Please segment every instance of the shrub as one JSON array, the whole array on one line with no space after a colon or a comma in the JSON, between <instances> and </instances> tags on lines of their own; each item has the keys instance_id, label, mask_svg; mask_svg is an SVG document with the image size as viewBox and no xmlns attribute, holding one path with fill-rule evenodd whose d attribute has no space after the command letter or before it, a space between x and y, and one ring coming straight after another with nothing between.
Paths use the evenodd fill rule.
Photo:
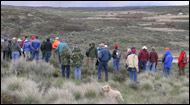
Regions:
<instances>
[{"instance_id":1,"label":"shrub","mask_svg":"<svg viewBox=\"0 0 190 105\"><path fill-rule=\"evenodd\" d=\"M119 73L120 74L115 74L113 77L113 79L114 81L123 82L125 81L125 76L123 74Z\"/></svg>"},{"instance_id":2,"label":"shrub","mask_svg":"<svg viewBox=\"0 0 190 105\"><path fill-rule=\"evenodd\" d=\"M10 67L9 66L9 62L5 60L3 60L2 56L1 59L1 67L6 68Z\"/></svg>"},{"instance_id":3,"label":"shrub","mask_svg":"<svg viewBox=\"0 0 190 105\"><path fill-rule=\"evenodd\" d=\"M56 59L52 57L51 57L49 61L49 63L53 65L55 68L59 68L59 63L58 59Z\"/></svg>"},{"instance_id":4,"label":"shrub","mask_svg":"<svg viewBox=\"0 0 190 105\"><path fill-rule=\"evenodd\" d=\"M140 84L140 88L143 90L149 91L153 89L153 85L151 81L149 80L145 80L147 81L141 81Z\"/></svg>"}]
</instances>

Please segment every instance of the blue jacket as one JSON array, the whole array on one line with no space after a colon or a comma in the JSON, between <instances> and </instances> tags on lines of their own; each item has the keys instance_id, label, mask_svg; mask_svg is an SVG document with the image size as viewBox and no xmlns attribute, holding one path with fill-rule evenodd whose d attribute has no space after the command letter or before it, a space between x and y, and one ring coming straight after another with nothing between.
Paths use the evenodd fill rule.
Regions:
<instances>
[{"instance_id":1,"label":"blue jacket","mask_svg":"<svg viewBox=\"0 0 190 105\"><path fill-rule=\"evenodd\" d=\"M108 62L111 58L112 57L111 54L107 49L103 48L102 48L99 53L98 56L99 60L102 62Z\"/></svg>"},{"instance_id":2,"label":"blue jacket","mask_svg":"<svg viewBox=\"0 0 190 105\"><path fill-rule=\"evenodd\" d=\"M39 43L41 42L37 39L34 40L33 39L30 45L31 51L39 51L41 43Z\"/></svg>"},{"instance_id":3,"label":"blue jacket","mask_svg":"<svg viewBox=\"0 0 190 105\"><path fill-rule=\"evenodd\" d=\"M23 51L30 51L30 42L28 41L24 41L24 43L22 49L23 47Z\"/></svg>"},{"instance_id":4,"label":"blue jacket","mask_svg":"<svg viewBox=\"0 0 190 105\"><path fill-rule=\"evenodd\" d=\"M164 68L171 68L172 63L173 59L173 57L170 52L171 51L166 51L166 55L165 53L166 57L164 63Z\"/></svg>"},{"instance_id":5,"label":"blue jacket","mask_svg":"<svg viewBox=\"0 0 190 105\"><path fill-rule=\"evenodd\" d=\"M61 53L63 46L66 46L67 52L69 49L68 44L64 42L60 42L56 50L60 51L58 52Z\"/></svg>"}]
</instances>

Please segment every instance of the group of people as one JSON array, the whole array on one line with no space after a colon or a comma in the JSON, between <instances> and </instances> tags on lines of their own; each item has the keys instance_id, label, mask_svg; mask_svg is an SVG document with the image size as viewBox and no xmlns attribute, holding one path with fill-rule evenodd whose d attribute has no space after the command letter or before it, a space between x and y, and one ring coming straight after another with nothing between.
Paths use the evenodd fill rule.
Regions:
<instances>
[{"instance_id":1,"label":"group of people","mask_svg":"<svg viewBox=\"0 0 190 105\"><path fill-rule=\"evenodd\" d=\"M1 44L1 50L3 53L3 58L4 60L8 60L12 59L12 61L16 61L22 53L26 60L27 61L35 59L37 62L39 59L39 53L41 49L42 55L42 60L44 60L48 63L51 56L52 55L55 60L57 56L59 63L62 70L62 76L65 77L69 78L70 72L70 68L71 64L74 68L75 72L75 79L77 79L81 80L81 71L84 57L80 50L79 45L80 44L74 44L74 46L71 53L69 51L69 47L64 38L60 41L58 37L57 37L52 41L48 38L42 42L38 40L38 36L32 36L30 41L27 36L22 40L18 39L14 37L12 40L8 40L5 36L2 43ZM114 46L114 49L112 55L108 49L108 46L103 44L104 43L99 44L99 47L96 47L94 43L90 43L88 48L86 52L86 66L87 66L92 70L96 70L96 66L98 66L98 80L101 81L101 71L104 70L105 72L105 81L108 81L108 63L113 57L113 68L115 74L119 73L119 68L121 56L121 53L117 45ZM141 72L145 72L146 70L156 72L156 68L158 59L158 55L154 47L152 47L152 51L149 53L146 46L143 46L141 50L137 56L136 52L136 48L134 46L128 49L125 57L126 61L126 68L130 73L130 80L133 80L133 77L135 82L137 82L137 74ZM173 56L172 56L169 48L165 48L165 54L164 54L162 59L163 67L163 73L166 77L166 75L170 75L170 71L173 59ZM187 56L184 50L181 50L180 57L179 55L178 61L179 71L179 75L185 75L185 67L187 63ZM146 66L148 62L148 68L147 70ZM65 74L65 70L66 72L66 77Z\"/></svg>"}]
</instances>

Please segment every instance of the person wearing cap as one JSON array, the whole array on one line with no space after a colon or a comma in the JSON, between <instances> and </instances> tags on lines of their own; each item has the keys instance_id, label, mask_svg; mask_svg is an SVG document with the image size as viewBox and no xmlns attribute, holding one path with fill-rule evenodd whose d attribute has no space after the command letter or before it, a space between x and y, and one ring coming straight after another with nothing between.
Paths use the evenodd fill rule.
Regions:
<instances>
[{"instance_id":1,"label":"person wearing cap","mask_svg":"<svg viewBox=\"0 0 190 105\"><path fill-rule=\"evenodd\" d=\"M95 70L96 68L95 69L96 65L96 61L98 56L98 53L97 48L96 48L94 43L92 43L91 46L88 51L89 53L89 63L90 69ZM104 47L104 46L103 45L103 47Z\"/></svg>"},{"instance_id":2,"label":"person wearing cap","mask_svg":"<svg viewBox=\"0 0 190 105\"><path fill-rule=\"evenodd\" d=\"M116 44L114 48L116 49L114 49L112 54L113 60L114 69L114 73L119 73L119 65L121 56L120 52L118 48L118 44L117 46ZM117 68L117 72L116 70Z\"/></svg>"},{"instance_id":3,"label":"person wearing cap","mask_svg":"<svg viewBox=\"0 0 190 105\"><path fill-rule=\"evenodd\" d=\"M30 52L30 43L28 38L25 39L25 40L22 48L25 54L26 60L27 62L29 60Z\"/></svg>"},{"instance_id":4,"label":"person wearing cap","mask_svg":"<svg viewBox=\"0 0 190 105\"><path fill-rule=\"evenodd\" d=\"M3 51L3 60L5 60L5 58L8 62L8 42L6 37L4 37L4 40L1 44L1 51Z\"/></svg>"},{"instance_id":5,"label":"person wearing cap","mask_svg":"<svg viewBox=\"0 0 190 105\"><path fill-rule=\"evenodd\" d=\"M16 37L13 37L13 42L11 46L12 56L12 61L16 61L15 60L19 59L20 54L21 52L21 48L17 42L17 41Z\"/></svg>"},{"instance_id":6,"label":"person wearing cap","mask_svg":"<svg viewBox=\"0 0 190 105\"><path fill-rule=\"evenodd\" d=\"M109 51L109 50L104 48L104 44L102 43L98 46L100 46L100 51L98 55L98 58L100 62L99 61L98 72L98 80L101 81L101 69L102 71L104 67L105 70L105 81L108 81L108 63L110 59L111 61L111 57L112 57L110 52Z\"/></svg>"},{"instance_id":7,"label":"person wearing cap","mask_svg":"<svg viewBox=\"0 0 190 105\"><path fill-rule=\"evenodd\" d=\"M50 41L50 38L47 38L47 40L44 44L43 48L45 53L45 61L48 62L49 62L49 58L51 57L52 45Z\"/></svg>"},{"instance_id":8,"label":"person wearing cap","mask_svg":"<svg viewBox=\"0 0 190 105\"><path fill-rule=\"evenodd\" d=\"M22 40L19 38L17 41L17 42L21 48L21 44Z\"/></svg>"},{"instance_id":9,"label":"person wearing cap","mask_svg":"<svg viewBox=\"0 0 190 105\"><path fill-rule=\"evenodd\" d=\"M164 64L163 71L164 76L170 75L170 70L172 65L173 57L171 54L170 50L167 50L165 54L166 57L165 58Z\"/></svg>"},{"instance_id":10,"label":"person wearing cap","mask_svg":"<svg viewBox=\"0 0 190 105\"><path fill-rule=\"evenodd\" d=\"M178 58L178 62L179 72L180 77L181 75L185 76L185 67L187 63L187 56L184 50L185 49L181 49L181 52Z\"/></svg>"},{"instance_id":11,"label":"person wearing cap","mask_svg":"<svg viewBox=\"0 0 190 105\"><path fill-rule=\"evenodd\" d=\"M56 55L56 49L58 46L60 42L59 40L59 36L58 38L57 36L52 44L53 51L53 55L54 59Z\"/></svg>"},{"instance_id":12,"label":"person wearing cap","mask_svg":"<svg viewBox=\"0 0 190 105\"><path fill-rule=\"evenodd\" d=\"M58 51L59 63L60 65L61 63L61 61L60 54L62 50L63 46L66 46L66 50L69 51L69 49L68 44L67 44L65 39L62 39L62 40L59 44L56 49Z\"/></svg>"},{"instance_id":13,"label":"person wearing cap","mask_svg":"<svg viewBox=\"0 0 190 105\"><path fill-rule=\"evenodd\" d=\"M39 59L39 51L41 44L42 43L38 40L38 36L35 36L35 39L31 41L30 47L31 49L32 54L31 59L31 60L35 59L37 62Z\"/></svg>"},{"instance_id":14,"label":"person wearing cap","mask_svg":"<svg viewBox=\"0 0 190 105\"><path fill-rule=\"evenodd\" d=\"M139 65L139 71L141 71L141 66L143 66L143 69L142 67L143 71L146 71L146 65L149 58L149 52L147 51L147 47L145 46L143 46L141 51L140 51L138 55Z\"/></svg>"},{"instance_id":15,"label":"person wearing cap","mask_svg":"<svg viewBox=\"0 0 190 105\"><path fill-rule=\"evenodd\" d=\"M165 48L165 52L162 57L162 63L164 63L166 56L166 51L167 51L171 50L169 48Z\"/></svg>"},{"instance_id":16,"label":"person wearing cap","mask_svg":"<svg viewBox=\"0 0 190 105\"><path fill-rule=\"evenodd\" d=\"M128 57L131 53L132 55L132 50L137 48L133 47L135 46L132 46L130 52L128 48L128 52L129 51L127 55ZM126 59L127 59L127 58L126 57Z\"/></svg>"},{"instance_id":17,"label":"person wearing cap","mask_svg":"<svg viewBox=\"0 0 190 105\"><path fill-rule=\"evenodd\" d=\"M156 72L156 63L158 59L158 55L157 52L156 52L154 47L152 47L152 51L150 53L149 62L148 66L148 70L151 71L151 66L153 68L153 72Z\"/></svg>"},{"instance_id":18,"label":"person wearing cap","mask_svg":"<svg viewBox=\"0 0 190 105\"><path fill-rule=\"evenodd\" d=\"M130 80L132 81L134 77L134 82L138 83L137 82L137 73L139 72L138 63L138 56L136 54L136 49L132 49L131 53L132 52L133 53L129 55L126 61L126 63L128 66L128 71L130 71Z\"/></svg>"}]
</instances>

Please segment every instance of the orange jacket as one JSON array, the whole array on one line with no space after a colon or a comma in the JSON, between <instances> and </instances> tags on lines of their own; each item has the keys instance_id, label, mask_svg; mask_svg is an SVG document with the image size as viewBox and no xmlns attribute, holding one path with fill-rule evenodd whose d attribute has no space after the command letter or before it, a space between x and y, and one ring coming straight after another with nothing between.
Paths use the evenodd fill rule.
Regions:
<instances>
[{"instance_id":1,"label":"orange jacket","mask_svg":"<svg viewBox=\"0 0 190 105\"><path fill-rule=\"evenodd\" d=\"M55 40L52 45L52 46L55 50L58 46L60 42L59 40Z\"/></svg>"}]
</instances>

